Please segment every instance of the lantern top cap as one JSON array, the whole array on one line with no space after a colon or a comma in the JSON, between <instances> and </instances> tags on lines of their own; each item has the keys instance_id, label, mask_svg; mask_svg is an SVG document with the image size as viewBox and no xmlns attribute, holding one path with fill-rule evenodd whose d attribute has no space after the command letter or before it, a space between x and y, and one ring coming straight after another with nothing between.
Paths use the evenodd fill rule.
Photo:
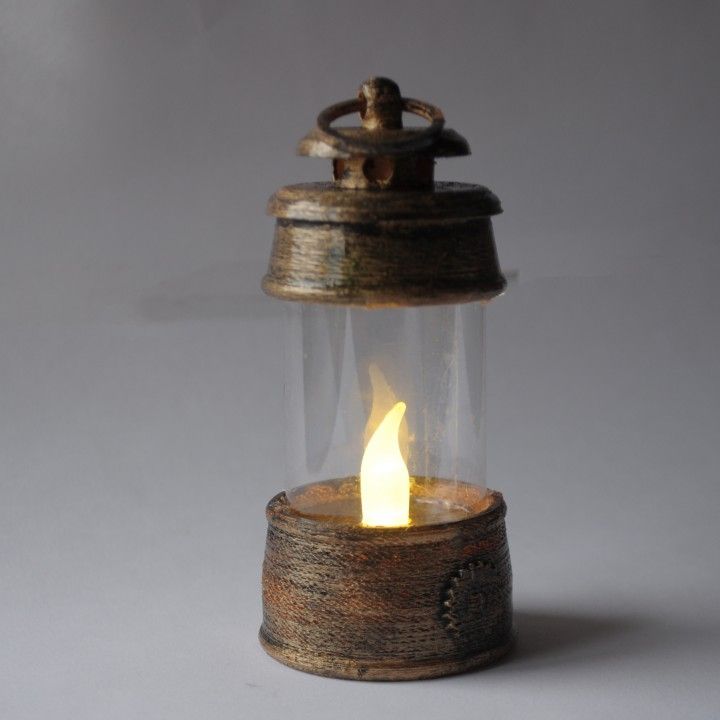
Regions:
<instances>
[{"instance_id":1,"label":"lantern top cap","mask_svg":"<svg viewBox=\"0 0 720 720\"><path fill-rule=\"evenodd\" d=\"M269 201L268 212L276 218L275 236L268 271L263 280L265 293L286 300L378 308L488 301L503 291L506 283L499 266L490 218L502 211L498 198L484 185L434 181L435 157L470 154L468 144L461 136L445 128L443 113L430 103L403 97L396 83L386 78L373 76L361 85L357 97L328 107L319 114L316 127L299 143L299 154L332 159L332 182L294 184L279 189ZM355 127L333 127L334 120L357 112L362 125ZM403 112L418 115L427 122L423 127L402 127Z\"/></svg>"},{"instance_id":2,"label":"lantern top cap","mask_svg":"<svg viewBox=\"0 0 720 720\"><path fill-rule=\"evenodd\" d=\"M361 84L356 98L337 103L326 108L318 115L316 126L300 142L297 149L299 155L330 158L422 155L432 157L464 156L470 154L470 148L466 140L456 132L444 127L445 120L442 111L435 106L423 101L402 97L398 84L386 77L372 77ZM333 127L332 123L342 117L358 112L362 125L358 127ZM403 112L416 115L428 121L428 126L403 128L402 116Z\"/></svg>"}]
</instances>

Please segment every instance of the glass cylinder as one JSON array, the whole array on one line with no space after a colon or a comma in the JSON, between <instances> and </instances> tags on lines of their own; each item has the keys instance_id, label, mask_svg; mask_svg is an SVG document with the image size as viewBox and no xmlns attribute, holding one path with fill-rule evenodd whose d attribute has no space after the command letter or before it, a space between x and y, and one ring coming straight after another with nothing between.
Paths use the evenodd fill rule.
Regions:
<instances>
[{"instance_id":1,"label":"glass cylinder","mask_svg":"<svg viewBox=\"0 0 720 720\"><path fill-rule=\"evenodd\" d=\"M484 508L485 494L484 377L484 306L480 303L371 309L338 305L286 303L285 379L287 496L292 507L301 514L369 526L427 525L459 520Z\"/></svg>"}]
</instances>

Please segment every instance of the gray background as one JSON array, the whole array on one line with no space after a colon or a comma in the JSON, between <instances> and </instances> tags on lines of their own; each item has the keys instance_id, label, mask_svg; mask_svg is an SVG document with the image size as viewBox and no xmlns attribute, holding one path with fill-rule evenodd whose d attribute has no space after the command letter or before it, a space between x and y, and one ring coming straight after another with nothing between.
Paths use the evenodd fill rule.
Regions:
<instances>
[{"instance_id":1,"label":"gray background","mask_svg":"<svg viewBox=\"0 0 720 720\"><path fill-rule=\"evenodd\" d=\"M2 0L0 11L0 715L4 719L489 717L496 718L717 718L720 714L719 490L720 319L718 218L720 7L717 2L233 2L226 0ZM474 156L440 163L439 178L486 182L502 197L507 212L495 223L502 263L519 277L488 314L488 481L507 495L521 645L512 661L481 673L417 684L373 685L320 679L288 670L265 657L256 643L265 499L282 487L280 327L276 307L257 291L273 232L263 204L277 185L328 176L327 162L294 158L292 149L324 105L350 96L371 73L393 76L407 94L435 101L473 146Z\"/></svg>"}]
</instances>

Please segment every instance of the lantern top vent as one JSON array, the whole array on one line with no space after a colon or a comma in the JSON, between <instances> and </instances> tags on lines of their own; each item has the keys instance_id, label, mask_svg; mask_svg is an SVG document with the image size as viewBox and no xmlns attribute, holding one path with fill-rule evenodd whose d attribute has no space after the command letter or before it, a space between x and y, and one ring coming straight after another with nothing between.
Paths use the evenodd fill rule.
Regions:
<instances>
[{"instance_id":1,"label":"lantern top vent","mask_svg":"<svg viewBox=\"0 0 720 720\"><path fill-rule=\"evenodd\" d=\"M333 159L333 182L307 183L281 188L269 201L268 212L277 218L274 248L263 287L268 294L290 300L372 306L419 305L488 300L503 291L505 282L498 265L490 218L502 211L498 198L484 186L434 181L435 158L469 155L468 142L456 132L445 128L442 110L428 103L403 97L396 83L386 78L374 77L362 83L357 98L332 105L319 114L316 127L299 142L297 154ZM335 120L357 112L362 122L360 127L333 127ZM402 112L418 115L427 121L426 127L403 127Z\"/></svg>"}]
</instances>

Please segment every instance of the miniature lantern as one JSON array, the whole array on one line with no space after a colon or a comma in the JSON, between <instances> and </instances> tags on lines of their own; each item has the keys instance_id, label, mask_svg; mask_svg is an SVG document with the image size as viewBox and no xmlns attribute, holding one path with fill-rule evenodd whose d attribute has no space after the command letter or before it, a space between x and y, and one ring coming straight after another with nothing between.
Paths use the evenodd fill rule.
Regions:
<instances>
[{"instance_id":1,"label":"miniature lantern","mask_svg":"<svg viewBox=\"0 0 720 720\"><path fill-rule=\"evenodd\" d=\"M504 289L489 218L502 211L497 198L484 186L433 180L435 158L470 154L465 139L445 127L441 111L426 103L402 97L395 82L375 77L363 83L358 98L331 106L319 115L317 125L299 144L299 154L333 159L333 181L283 187L271 198L268 211L278 219L264 291L288 302L285 376L287 489L270 500L267 508L268 532L263 574L263 619L260 640L271 656L292 667L328 676L374 680L425 678L459 672L490 663L508 651L512 638L511 577L502 495L485 487L484 410L484 305ZM358 112L362 127L332 127L336 118ZM418 115L429 122L425 127L402 128L402 112Z\"/></svg>"}]
</instances>

